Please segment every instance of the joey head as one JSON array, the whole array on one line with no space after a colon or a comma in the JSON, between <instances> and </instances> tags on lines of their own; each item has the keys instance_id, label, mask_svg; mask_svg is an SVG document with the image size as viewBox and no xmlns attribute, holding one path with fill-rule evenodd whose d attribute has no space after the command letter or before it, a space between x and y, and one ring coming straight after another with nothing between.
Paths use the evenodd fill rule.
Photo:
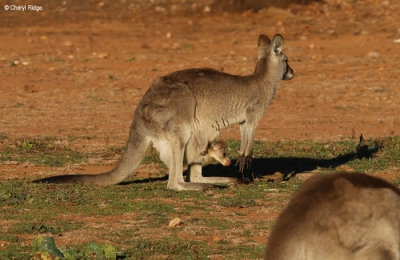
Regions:
<instances>
[{"instance_id":1,"label":"joey head","mask_svg":"<svg viewBox=\"0 0 400 260\"><path fill-rule=\"evenodd\" d=\"M220 141L216 142L210 143L205 151L200 154L203 156L208 156L215 159L223 165L225 166L229 166L231 163L226 151L227 145L226 143L222 141Z\"/></svg>"}]
</instances>

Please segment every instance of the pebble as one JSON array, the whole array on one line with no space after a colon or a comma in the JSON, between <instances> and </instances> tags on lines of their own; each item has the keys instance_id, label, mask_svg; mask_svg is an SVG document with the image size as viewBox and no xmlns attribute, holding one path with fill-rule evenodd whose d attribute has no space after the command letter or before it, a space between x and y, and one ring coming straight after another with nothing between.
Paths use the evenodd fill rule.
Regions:
<instances>
[{"instance_id":1,"label":"pebble","mask_svg":"<svg viewBox=\"0 0 400 260\"><path fill-rule=\"evenodd\" d=\"M74 44L70 41L68 40L63 42L63 46L68 47L72 47L73 45Z\"/></svg>"},{"instance_id":2,"label":"pebble","mask_svg":"<svg viewBox=\"0 0 400 260\"><path fill-rule=\"evenodd\" d=\"M108 53L104 52L100 53L99 54L98 52L97 57L101 59L106 59L108 57Z\"/></svg>"},{"instance_id":3,"label":"pebble","mask_svg":"<svg viewBox=\"0 0 400 260\"><path fill-rule=\"evenodd\" d=\"M397 44L400 44L400 37L399 39L395 39L393 42Z\"/></svg>"},{"instance_id":4,"label":"pebble","mask_svg":"<svg viewBox=\"0 0 400 260\"><path fill-rule=\"evenodd\" d=\"M377 52L375 51L371 51L367 53L367 56L370 58L374 58L375 59L380 57L380 54Z\"/></svg>"},{"instance_id":5,"label":"pebble","mask_svg":"<svg viewBox=\"0 0 400 260\"><path fill-rule=\"evenodd\" d=\"M182 220L181 219L177 217L178 218L175 218L170 221L168 226L172 228L172 227L176 227L182 224Z\"/></svg>"}]
</instances>

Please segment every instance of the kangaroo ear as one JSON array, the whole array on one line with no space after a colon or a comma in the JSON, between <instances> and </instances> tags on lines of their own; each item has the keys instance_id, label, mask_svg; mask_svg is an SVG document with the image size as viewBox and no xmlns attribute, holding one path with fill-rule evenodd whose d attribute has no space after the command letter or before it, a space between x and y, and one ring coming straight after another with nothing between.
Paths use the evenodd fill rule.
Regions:
<instances>
[{"instance_id":1,"label":"kangaroo ear","mask_svg":"<svg viewBox=\"0 0 400 260\"><path fill-rule=\"evenodd\" d=\"M276 53L281 53L283 48L284 42L284 40L282 36L283 35L277 34L273 37L272 44L272 50Z\"/></svg>"},{"instance_id":2,"label":"kangaroo ear","mask_svg":"<svg viewBox=\"0 0 400 260\"><path fill-rule=\"evenodd\" d=\"M259 34L258 43L258 47L262 47L267 46L271 43L271 41L268 36L267 36L263 34L261 34L260 36Z\"/></svg>"},{"instance_id":3,"label":"kangaroo ear","mask_svg":"<svg viewBox=\"0 0 400 260\"><path fill-rule=\"evenodd\" d=\"M217 145L219 149L224 149L228 147L227 143L223 141L219 141L215 144Z\"/></svg>"},{"instance_id":4,"label":"kangaroo ear","mask_svg":"<svg viewBox=\"0 0 400 260\"><path fill-rule=\"evenodd\" d=\"M270 51L269 52L269 47L271 43L271 41L269 37L265 35L261 34L258 39L258 60L259 60L267 55Z\"/></svg>"}]
</instances>

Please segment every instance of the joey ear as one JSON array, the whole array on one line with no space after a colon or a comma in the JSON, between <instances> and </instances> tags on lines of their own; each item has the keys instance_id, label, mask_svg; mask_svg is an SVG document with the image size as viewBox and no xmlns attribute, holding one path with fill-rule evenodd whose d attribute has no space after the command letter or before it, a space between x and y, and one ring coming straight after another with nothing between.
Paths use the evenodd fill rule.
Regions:
<instances>
[{"instance_id":1,"label":"joey ear","mask_svg":"<svg viewBox=\"0 0 400 260\"><path fill-rule=\"evenodd\" d=\"M281 53L283 48L284 42L283 36L279 34L277 34L273 37L272 44L272 50L276 53Z\"/></svg>"},{"instance_id":2,"label":"joey ear","mask_svg":"<svg viewBox=\"0 0 400 260\"><path fill-rule=\"evenodd\" d=\"M224 149L228 147L227 143L224 141L218 141L217 144L220 149Z\"/></svg>"}]
</instances>

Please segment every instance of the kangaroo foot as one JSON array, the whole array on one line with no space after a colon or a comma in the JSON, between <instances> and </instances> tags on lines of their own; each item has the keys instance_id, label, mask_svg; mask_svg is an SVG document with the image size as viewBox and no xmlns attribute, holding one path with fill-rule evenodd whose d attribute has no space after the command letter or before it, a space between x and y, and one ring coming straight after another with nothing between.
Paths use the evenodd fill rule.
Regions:
<instances>
[{"instance_id":1,"label":"kangaroo foot","mask_svg":"<svg viewBox=\"0 0 400 260\"><path fill-rule=\"evenodd\" d=\"M246 155L248 156L240 155L239 156L235 165L235 166L239 166L239 171L242 173L247 169L250 167L252 159L252 155Z\"/></svg>"},{"instance_id":2,"label":"kangaroo foot","mask_svg":"<svg viewBox=\"0 0 400 260\"><path fill-rule=\"evenodd\" d=\"M178 191L187 190L202 190L202 191L214 188L218 187L217 186L212 184L206 183L189 183L185 182L183 183L179 183L172 185L167 185L167 188L170 189Z\"/></svg>"},{"instance_id":3,"label":"kangaroo foot","mask_svg":"<svg viewBox=\"0 0 400 260\"><path fill-rule=\"evenodd\" d=\"M243 181L237 178L233 177L201 177L193 180L191 180L191 182L196 183L219 183L236 184L240 184L244 183Z\"/></svg>"}]
</instances>

